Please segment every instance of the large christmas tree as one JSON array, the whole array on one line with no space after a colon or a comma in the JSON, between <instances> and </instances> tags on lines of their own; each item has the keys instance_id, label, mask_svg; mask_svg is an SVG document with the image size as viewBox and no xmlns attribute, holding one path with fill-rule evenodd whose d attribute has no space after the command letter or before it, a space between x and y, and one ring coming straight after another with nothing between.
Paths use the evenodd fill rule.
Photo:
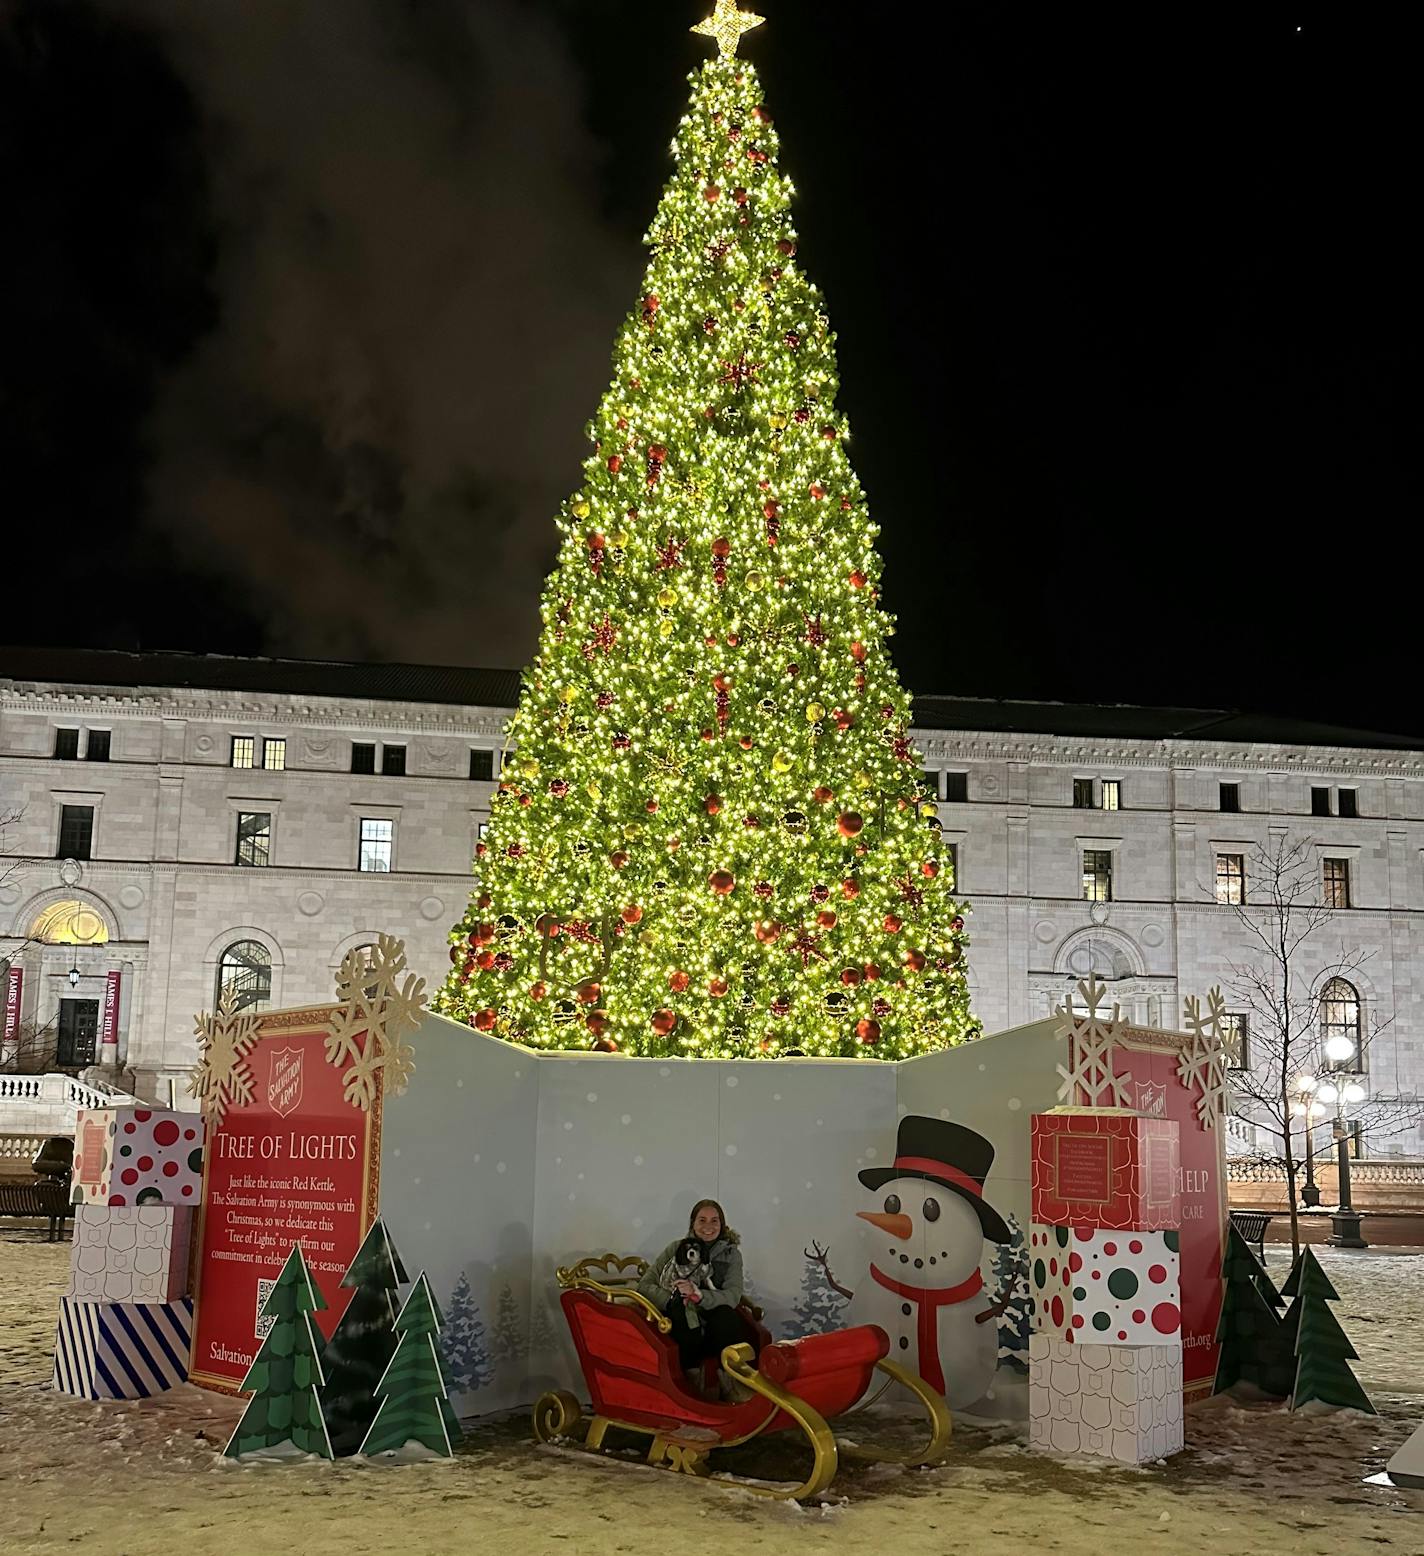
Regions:
<instances>
[{"instance_id":1,"label":"large christmas tree","mask_svg":"<svg viewBox=\"0 0 1424 1556\"><path fill-rule=\"evenodd\" d=\"M889 657L874 526L846 452L833 338L820 295L797 264L790 181L777 169L778 139L754 69L735 52L753 18L720 0L702 31L718 39L719 53L691 76L692 98L673 145L675 165L647 239L652 252L639 300L617 337L614 378L589 429L593 445L579 489L563 504L561 556L544 592L539 655L526 673L469 912L452 934L452 972L436 1004L478 1028L540 1048L592 1046L655 1055L909 1055L973 1036L963 958L963 916L938 853L939 829L908 729L910 706Z\"/></svg>"}]
</instances>

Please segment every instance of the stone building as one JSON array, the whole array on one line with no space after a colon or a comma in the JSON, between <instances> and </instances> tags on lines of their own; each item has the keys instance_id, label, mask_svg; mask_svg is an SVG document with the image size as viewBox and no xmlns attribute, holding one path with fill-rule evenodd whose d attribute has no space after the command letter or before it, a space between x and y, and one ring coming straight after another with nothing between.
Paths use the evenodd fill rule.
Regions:
<instances>
[{"instance_id":1,"label":"stone building","mask_svg":"<svg viewBox=\"0 0 1424 1556\"><path fill-rule=\"evenodd\" d=\"M462 913L518 679L513 672L53 650L0 650L0 819L0 961L7 957L5 1043L51 1043L59 1068L122 1072L140 1094L166 1102L193 1060L192 1015L213 1005L223 984L270 1005L327 1000L341 956L385 930L406 938L413 965L433 984L444 975L448 927ZM941 796L940 823L972 912L970 970L976 1012L990 1031L1044 1016L1092 970L1127 1013L1149 1025L1179 1025L1183 997L1223 983L1247 950L1232 901L1252 889L1245 870L1253 846L1283 835L1304 840L1319 860L1321 889L1339 907L1330 934L1369 953L1348 989L1327 990L1330 1018L1385 1031L1368 1049L1368 1083L1376 1096L1424 1094L1424 741L1203 710L1080 707L928 697L916 701L917 740ZM1424 1146L1417 1128L1365 1148L1415 1154Z\"/></svg>"}]
</instances>

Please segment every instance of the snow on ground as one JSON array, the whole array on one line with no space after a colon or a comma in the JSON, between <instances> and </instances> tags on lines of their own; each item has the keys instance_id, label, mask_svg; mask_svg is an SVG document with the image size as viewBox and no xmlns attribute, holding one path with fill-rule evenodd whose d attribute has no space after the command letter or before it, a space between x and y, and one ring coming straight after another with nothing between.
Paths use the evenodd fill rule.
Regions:
<instances>
[{"instance_id":1,"label":"snow on ground","mask_svg":"<svg viewBox=\"0 0 1424 1556\"><path fill-rule=\"evenodd\" d=\"M806 1552L957 1556L1036 1549L1072 1556L1100 1556L1105 1547L1167 1553L1228 1549L1264 1556L1331 1556L1368 1550L1417 1556L1424 1547L1424 1495L1365 1485L1424 1414L1424 1252L1323 1253L1322 1261L1341 1295L1337 1311L1363 1357L1358 1369L1382 1416L1292 1417L1276 1408L1213 1401L1188 1413L1189 1450L1166 1465L1137 1469L1064 1463L1030 1454L1007 1428L958 1425L950 1462L931 1472L846 1466L824 1506L788 1506L642 1467L635 1454L599 1460L570 1449L536 1448L523 1418L473 1432L453 1462L396 1467L312 1463L232 1465L217 1458L241 1406L188 1386L153 1401L96 1405L55 1395L47 1385L55 1314L70 1252L13 1223L0 1230L0 1550L12 1556L82 1544L106 1556L301 1550L311 1556L515 1550L532 1553L636 1553L707 1545L751 1556ZM743 1473L790 1477L803 1461L784 1440L737 1451L735 1467Z\"/></svg>"}]
</instances>

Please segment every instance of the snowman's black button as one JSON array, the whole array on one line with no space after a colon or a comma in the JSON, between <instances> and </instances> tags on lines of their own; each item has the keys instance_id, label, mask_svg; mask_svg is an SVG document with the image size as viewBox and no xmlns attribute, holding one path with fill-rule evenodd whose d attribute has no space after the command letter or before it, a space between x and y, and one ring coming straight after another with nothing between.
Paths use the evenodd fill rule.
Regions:
<instances>
[{"instance_id":1,"label":"snowman's black button","mask_svg":"<svg viewBox=\"0 0 1424 1556\"><path fill-rule=\"evenodd\" d=\"M907 1303L903 1303L901 1311L904 1316L911 1316L913 1311L911 1304Z\"/></svg>"},{"instance_id":2,"label":"snowman's black button","mask_svg":"<svg viewBox=\"0 0 1424 1556\"><path fill-rule=\"evenodd\" d=\"M909 1342L908 1337L902 1336L899 1340L900 1348L907 1350L909 1347Z\"/></svg>"}]
</instances>

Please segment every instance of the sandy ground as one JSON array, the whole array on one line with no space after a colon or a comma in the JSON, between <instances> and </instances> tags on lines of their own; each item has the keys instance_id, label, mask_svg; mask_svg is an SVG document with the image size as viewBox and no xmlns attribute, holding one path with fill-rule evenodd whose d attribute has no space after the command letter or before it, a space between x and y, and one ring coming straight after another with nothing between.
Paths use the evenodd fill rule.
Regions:
<instances>
[{"instance_id":1,"label":"sandy ground","mask_svg":"<svg viewBox=\"0 0 1424 1556\"><path fill-rule=\"evenodd\" d=\"M1268 1556L1424 1551L1424 1495L1366 1485L1424 1413L1424 1252L1324 1256L1342 1298L1338 1312L1363 1357L1357 1369L1382 1415L1293 1418L1278 1409L1213 1401L1189 1414L1189 1449L1168 1464L1138 1470L1063 1463L1031 1454L1005 1430L958 1426L951 1461L934 1471L844 1468L826 1505L773 1503L622 1460L534 1446L523 1419L474 1431L451 1462L383 1468L351 1464L231 1465L217 1457L240 1408L233 1402L187 1386L154 1401L95 1405L56 1395L48 1387L55 1310L70 1252L11 1222L0 1232L0 1548L9 1556L80 1546L110 1556L189 1552L421 1553L480 1551L656 1553L703 1549L742 1553L821 1552L972 1555L1032 1548L1075 1556L1101 1556L1106 1547L1160 1552L1230 1550ZM793 1463L766 1448L739 1450L744 1474L790 1475Z\"/></svg>"}]
</instances>

